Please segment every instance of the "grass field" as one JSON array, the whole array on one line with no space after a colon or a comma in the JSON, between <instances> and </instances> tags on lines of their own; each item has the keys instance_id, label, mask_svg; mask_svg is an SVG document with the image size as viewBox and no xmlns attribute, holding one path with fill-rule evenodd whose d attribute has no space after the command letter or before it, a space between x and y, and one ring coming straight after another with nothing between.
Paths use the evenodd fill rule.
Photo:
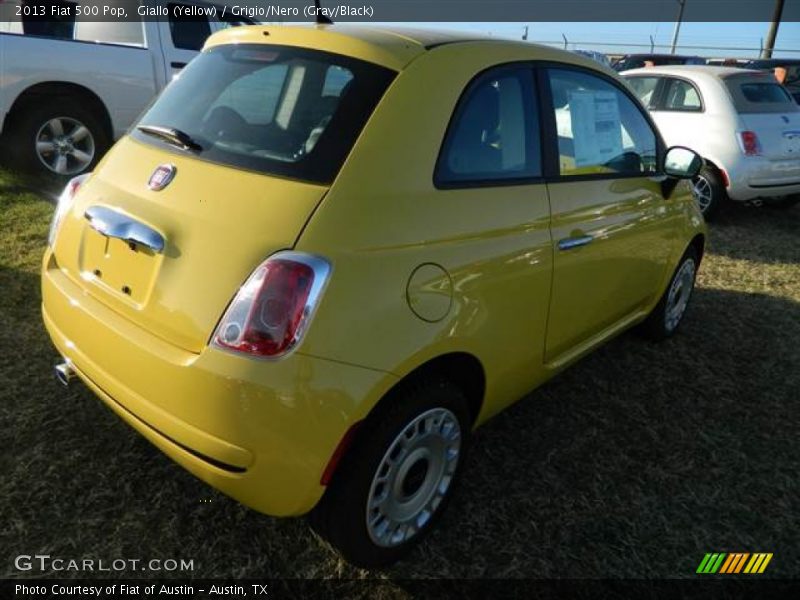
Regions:
<instances>
[{"instance_id":1,"label":"grass field","mask_svg":"<svg viewBox=\"0 0 800 600\"><path fill-rule=\"evenodd\" d=\"M380 578L360 588L365 594L402 595L409 578L691 577L705 551L775 552L768 576L800 577L800 210L731 209L712 226L710 247L683 330L676 338L656 346L630 334L622 336L487 424L477 434L461 488L435 534L405 562L383 572L358 571L345 564L298 519L277 520L259 515L205 486L159 453L79 384L65 391L51 376L55 355L40 321L38 273L52 205L24 182L0 172L0 494L1 578L22 575L12 567L15 555L38 553L77 558L181 558L194 560L194 577L313 577Z\"/></svg>"}]
</instances>

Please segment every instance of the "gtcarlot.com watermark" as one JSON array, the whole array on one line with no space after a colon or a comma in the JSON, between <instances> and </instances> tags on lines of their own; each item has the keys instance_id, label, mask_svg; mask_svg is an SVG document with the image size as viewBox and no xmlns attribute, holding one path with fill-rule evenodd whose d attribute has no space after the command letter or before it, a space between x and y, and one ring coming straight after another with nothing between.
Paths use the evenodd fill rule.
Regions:
<instances>
[{"instance_id":1,"label":"gtcarlot.com watermark","mask_svg":"<svg viewBox=\"0 0 800 600\"><path fill-rule=\"evenodd\" d=\"M159 558L148 559L128 558L103 559L85 558L66 558L37 554L35 555L18 555L14 561L15 568L20 571L61 572L114 572L137 571L164 572L181 572L194 570L194 561L185 559Z\"/></svg>"}]
</instances>

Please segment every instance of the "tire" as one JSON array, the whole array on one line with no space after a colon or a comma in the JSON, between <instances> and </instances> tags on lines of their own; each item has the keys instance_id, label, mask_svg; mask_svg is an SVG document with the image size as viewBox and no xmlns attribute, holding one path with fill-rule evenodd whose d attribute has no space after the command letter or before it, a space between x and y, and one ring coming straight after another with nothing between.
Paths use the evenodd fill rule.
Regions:
<instances>
[{"instance_id":1,"label":"tire","mask_svg":"<svg viewBox=\"0 0 800 600\"><path fill-rule=\"evenodd\" d=\"M362 568L381 567L397 561L428 535L445 508L461 473L469 440L472 421L466 398L460 389L445 379L434 377L403 385L384 400L359 428L357 437L339 468L321 501L309 516L312 527L335 547L347 561ZM372 519L372 525L368 525L368 514Z\"/></svg>"},{"instance_id":2,"label":"tire","mask_svg":"<svg viewBox=\"0 0 800 600\"><path fill-rule=\"evenodd\" d=\"M712 220L727 199L727 193L721 177L718 171L712 167L706 164L701 170L697 177L692 180L692 188L694 199L698 206L706 221Z\"/></svg>"},{"instance_id":3,"label":"tire","mask_svg":"<svg viewBox=\"0 0 800 600\"><path fill-rule=\"evenodd\" d=\"M699 256L694 246L690 246L683 255L666 289L659 302L641 326L642 332L649 338L657 341L665 339L675 334L681 324L693 292L699 263Z\"/></svg>"},{"instance_id":4,"label":"tire","mask_svg":"<svg viewBox=\"0 0 800 600\"><path fill-rule=\"evenodd\" d=\"M800 194L794 194L796 195L783 196L770 199L764 201L764 206L769 208L784 209L792 208L800 202Z\"/></svg>"},{"instance_id":5,"label":"tire","mask_svg":"<svg viewBox=\"0 0 800 600\"><path fill-rule=\"evenodd\" d=\"M49 103L38 102L26 104L18 110L10 135L10 148L23 169L31 172L64 178L69 178L91 170L109 147L110 139L100 117L73 98Z\"/></svg>"}]
</instances>

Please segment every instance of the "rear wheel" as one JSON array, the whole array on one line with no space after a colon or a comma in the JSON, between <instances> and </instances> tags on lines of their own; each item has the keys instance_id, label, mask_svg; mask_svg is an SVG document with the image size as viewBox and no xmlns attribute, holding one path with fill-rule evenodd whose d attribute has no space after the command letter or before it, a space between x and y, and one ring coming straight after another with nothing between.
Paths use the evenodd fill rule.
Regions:
<instances>
[{"instance_id":1,"label":"rear wheel","mask_svg":"<svg viewBox=\"0 0 800 600\"><path fill-rule=\"evenodd\" d=\"M694 198L701 212L706 220L711 220L728 197L721 177L718 171L710 166L704 166L700 172L692 181L692 189Z\"/></svg>"},{"instance_id":2,"label":"rear wheel","mask_svg":"<svg viewBox=\"0 0 800 600\"><path fill-rule=\"evenodd\" d=\"M17 156L22 167L31 171L50 174L60 177L70 177L89 171L108 148L110 140L99 118L88 109L73 100L67 100L56 104L34 103L19 109L20 113L12 130L10 152Z\"/></svg>"},{"instance_id":3,"label":"rear wheel","mask_svg":"<svg viewBox=\"0 0 800 600\"><path fill-rule=\"evenodd\" d=\"M643 332L651 339L660 340L670 337L676 332L685 314L694 289L699 260L699 256L694 246L690 246L683 256L665 292L657 305L642 325Z\"/></svg>"},{"instance_id":4,"label":"rear wheel","mask_svg":"<svg viewBox=\"0 0 800 600\"><path fill-rule=\"evenodd\" d=\"M319 504L310 515L311 525L353 564L362 567L375 567L389 564L401 558L428 534L446 506L461 470L469 436L471 421L467 401L460 389L444 379L434 378L402 387L374 412L361 427L359 436Z\"/></svg>"}]
</instances>

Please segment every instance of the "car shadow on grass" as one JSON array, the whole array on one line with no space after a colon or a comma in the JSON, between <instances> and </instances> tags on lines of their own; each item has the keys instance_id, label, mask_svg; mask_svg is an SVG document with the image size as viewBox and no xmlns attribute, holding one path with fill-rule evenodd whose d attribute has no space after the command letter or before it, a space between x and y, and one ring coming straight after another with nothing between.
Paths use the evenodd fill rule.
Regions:
<instances>
[{"instance_id":1,"label":"car shadow on grass","mask_svg":"<svg viewBox=\"0 0 800 600\"><path fill-rule=\"evenodd\" d=\"M380 587L412 592L407 578L468 577L690 577L704 552L734 550L776 552L770 570L785 577L798 576L796 564L782 559L800 552L797 520L800 464L796 442L800 413L794 390L800 389L796 347L800 334L800 305L780 298L699 288L680 335L657 345L629 333L605 346L488 423L477 433L461 487L435 533L403 562L386 570L367 573L346 565L298 519L272 519L242 507L183 471L117 418L80 384L64 390L50 375L57 357L42 327L38 304L38 279L33 273L0 269L0 282L10 306L0 314L0 368L2 469L0 511L8 525L0 534L0 546L9 549L0 577L41 576L39 572L22 573L13 569L13 555L41 553L64 557L192 559L194 570L162 573L127 571L127 577L380 577L380 581L353 584L353 596ZM63 577L119 576L71 571L57 573Z\"/></svg>"},{"instance_id":2,"label":"car shadow on grass","mask_svg":"<svg viewBox=\"0 0 800 600\"><path fill-rule=\"evenodd\" d=\"M736 260L746 260L761 263L781 263L796 264L800 263L800 205L784 209L765 207L751 207L729 202L710 225L709 240L714 253Z\"/></svg>"},{"instance_id":3,"label":"car shadow on grass","mask_svg":"<svg viewBox=\"0 0 800 600\"><path fill-rule=\"evenodd\" d=\"M443 571L460 576L611 577L681 577L691 575L705 552L724 550L765 551L796 557L800 544L800 527L795 519L800 495L800 455L796 442L800 419L797 341L800 337L800 304L782 298L700 288L679 336L655 345L631 333L616 339L487 424L478 434L463 487L443 521L444 532L424 548L424 573L431 577ZM796 562L774 563L773 574L797 576Z\"/></svg>"}]
</instances>

